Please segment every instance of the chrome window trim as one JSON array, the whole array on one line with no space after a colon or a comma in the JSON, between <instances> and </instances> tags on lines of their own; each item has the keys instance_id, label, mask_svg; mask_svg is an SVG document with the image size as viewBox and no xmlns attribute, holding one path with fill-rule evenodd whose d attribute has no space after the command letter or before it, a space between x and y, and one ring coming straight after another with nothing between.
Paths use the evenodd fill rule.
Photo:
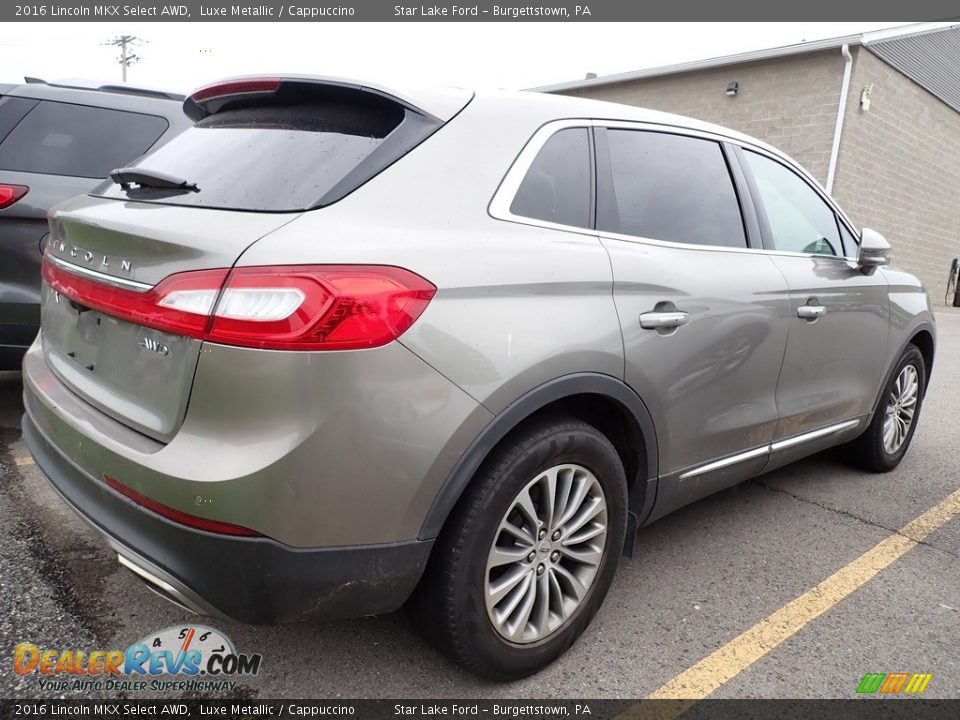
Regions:
<instances>
[{"instance_id":1,"label":"chrome window trim","mask_svg":"<svg viewBox=\"0 0 960 720\"><path fill-rule=\"evenodd\" d=\"M699 476L749 460L769 454L801 445L807 442L829 436L857 426L861 423L861 419L851 419L792 437L780 440L695 467L680 474L678 479L683 480Z\"/></svg>"},{"instance_id":2,"label":"chrome window trim","mask_svg":"<svg viewBox=\"0 0 960 720\"><path fill-rule=\"evenodd\" d=\"M640 236L634 236L604 231L599 233L601 238L669 248L734 253L805 258L844 262L848 264L857 262L854 258L842 256L825 255L781 250L772 250L761 248L737 247L705 245L659 240Z\"/></svg>"},{"instance_id":3,"label":"chrome window trim","mask_svg":"<svg viewBox=\"0 0 960 720\"><path fill-rule=\"evenodd\" d=\"M527 142L503 178L488 206L488 214L495 219L531 226L649 245L693 250L759 254L788 257L819 258L856 264L857 257L838 255L826 255L773 249L690 244L609 232L549 222L513 214L510 209L515 196L534 159L549 139L558 131L571 128L605 128L634 130L674 134L732 144L768 157L797 174L827 203L855 239L860 237L845 214L809 173L786 156L775 151L736 137L682 126L649 122L594 118L569 118L550 121L540 126Z\"/></svg>"},{"instance_id":4,"label":"chrome window trim","mask_svg":"<svg viewBox=\"0 0 960 720\"><path fill-rule=\"evenodd\" d=\"M488 207L488 213L495 219L543 228L583 234L596 237L597 233L594 229L555 223L513 214L510 209L518 190L530 167L542 148L553 135L562 130L581 128L590 130L593 121L586 119L564 119L549 122L541 126L533 135L521 151L502 180Z\"/></svg>"},{"instance_id":5,"label":"chrome window trim","mask_svg":"<svg viewBox=\"0 0 960 720\"><path fill-rule=\"evenodd\" d=\"M48 253L44 256L51 261L51 262L69 273L89 278L105 284L142 293L152 290L153 286L148 284L109 275L84 267L68 262L50 253Z\"/></svg>"}]
</instances>

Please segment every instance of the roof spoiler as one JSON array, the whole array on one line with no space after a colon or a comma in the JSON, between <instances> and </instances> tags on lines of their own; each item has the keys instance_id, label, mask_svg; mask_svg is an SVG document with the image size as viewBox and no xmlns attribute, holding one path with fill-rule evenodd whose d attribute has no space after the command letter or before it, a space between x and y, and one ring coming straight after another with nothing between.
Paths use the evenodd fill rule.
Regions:
<instances>
[{"instance_id":1,"label":"roof spoiler","mask_svg":"<svg viewBox=\"0 0 960 720\"><path fill-rule=\"evenodd\" d=\"M325 95L363 95L370 99L378 98L392 102L431 120L445 122L458 112L472 99L473 93L459 88L441 88L409 93L344 78L298 75L251 76L228 78L195 90L184 102L184 113L195 122L225 109L278 102L288 102L301 96L321 97Z\"/></svg>"}]
</instances>

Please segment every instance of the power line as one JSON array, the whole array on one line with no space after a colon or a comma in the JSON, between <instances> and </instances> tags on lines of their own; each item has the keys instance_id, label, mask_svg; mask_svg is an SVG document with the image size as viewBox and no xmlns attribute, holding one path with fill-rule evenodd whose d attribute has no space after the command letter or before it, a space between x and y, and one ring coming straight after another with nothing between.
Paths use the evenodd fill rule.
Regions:
<instances>
[{"instance_id":1,"label":"power line","mask_svg":"<svg viewBox=\"0 0 960 720\"><path fill-rule=\"evenodd\" d=\"M132 35L118 35L101 44L107 46L114 46L120 48L120 56L118 61L122 69L122 81L127 82L127 71L129 66L143 59L132 52L132 47L147 41Z\"/></svg>"}]
</instances>

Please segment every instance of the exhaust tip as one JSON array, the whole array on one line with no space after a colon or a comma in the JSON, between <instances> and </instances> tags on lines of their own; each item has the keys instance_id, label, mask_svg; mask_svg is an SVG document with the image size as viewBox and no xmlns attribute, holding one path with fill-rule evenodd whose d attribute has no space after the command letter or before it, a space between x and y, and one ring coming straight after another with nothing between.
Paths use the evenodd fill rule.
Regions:
<instances>
[{"instance_id":1,"label":"exhaust tip","mask_svg":"<svg viewBox=\"0 0 960 720\"><path fill-rule=\"evenodd\" d=\"M144 581L148 588L166 600L191 613L204 616L219 616L219 613L212 612L189 598L187 594L134 559L128 557L118 552L117 557L120 565L128 569Z\"/></svg>"}]
</instances>

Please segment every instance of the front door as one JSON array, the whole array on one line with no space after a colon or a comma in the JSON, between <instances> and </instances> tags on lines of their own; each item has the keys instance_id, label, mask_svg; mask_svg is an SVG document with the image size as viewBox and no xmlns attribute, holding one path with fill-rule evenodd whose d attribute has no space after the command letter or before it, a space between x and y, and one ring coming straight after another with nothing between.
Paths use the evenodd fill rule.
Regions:
<instances>
[{"instance_id":1,"label":"front door","mask_svg":"<svg viewBox=\"0 0 960 720\"><path fill-rule=\"evenodd\" d=\"M765 244L772 252L771 258L786 279L790 293L789 339L776 395L780 418L769 469L816 450L836 443L839 434L854 435L869 412L880 384L888 338L889 318L888 287L883 273L864 274L855 263L857 248L853 235L821 195L795 171L771 157L743 149L741 157L753 190Z\"/></svg>"}]
</instances>

